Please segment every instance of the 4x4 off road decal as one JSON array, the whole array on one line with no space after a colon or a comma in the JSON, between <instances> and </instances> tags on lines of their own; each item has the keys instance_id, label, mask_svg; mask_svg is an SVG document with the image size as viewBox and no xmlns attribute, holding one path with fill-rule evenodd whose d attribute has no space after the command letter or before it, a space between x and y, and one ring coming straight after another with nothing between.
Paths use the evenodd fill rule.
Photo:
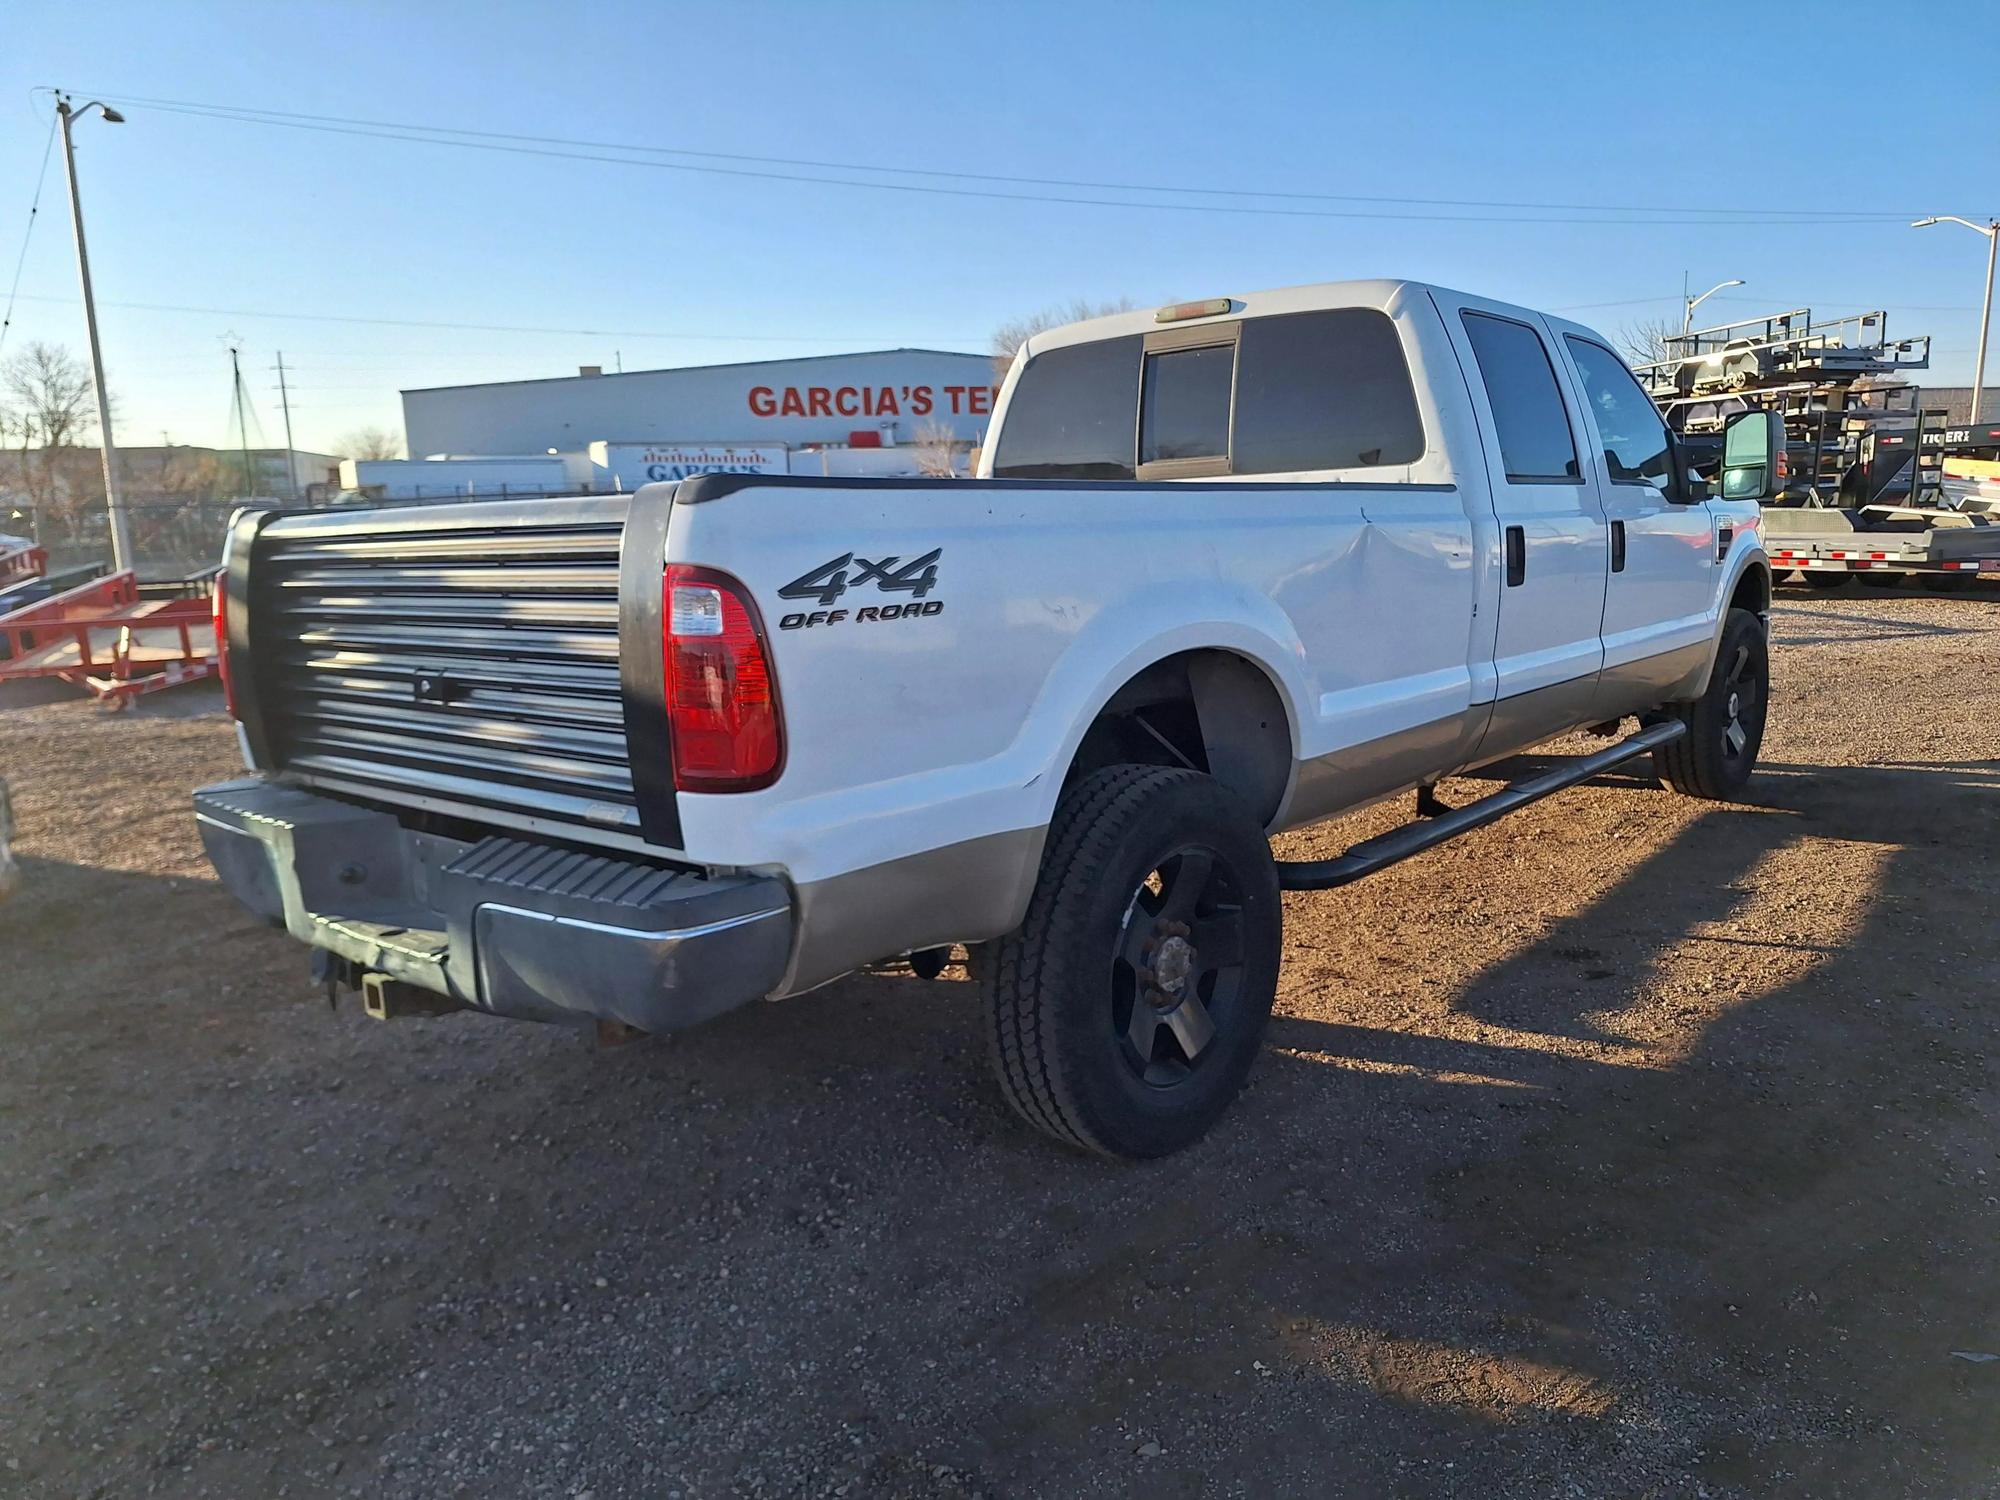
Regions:
<instances>
[{"instance_id":1,"label":"4x4 off road decal","mask_svg":"<svg viewBox=\"0 0 2000 1500\"><path fill-rule=\"evenodd\" d=\"M814 600L823 607L817 611L788 613L779 620L780 628L787 630L837 624L849 620L858 623L922 618L942 613L943 601L925 598L937 585L941 548L936 548L906 563L896 554L873 561L848 552L794 579L777 590L781 598ZM880 592L910 594L913 602L864 606L853 610L828 608L850 591L872 582Z\"/></svg>"}]
</instances>

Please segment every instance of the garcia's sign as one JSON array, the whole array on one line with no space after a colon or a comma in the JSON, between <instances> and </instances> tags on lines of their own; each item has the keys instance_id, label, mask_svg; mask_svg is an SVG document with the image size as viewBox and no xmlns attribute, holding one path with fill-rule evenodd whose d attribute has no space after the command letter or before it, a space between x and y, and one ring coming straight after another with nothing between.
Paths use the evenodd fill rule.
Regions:
<instances>
[{"instance_id":1,"label":"garcia's sign","mask_svg":"<svg viewBox=\"0 0 2000 1500\"><path fill-rule=\"evenodd\" d=\"M782 445L685 444L604 444L602 458L593 452L593 459L607 469L618 487L630 491L650 482L679 480L706 473L783 474L789 473L788 450Z\"/></svg>"},{"instance_id":2,"label":"garcia's sign","mask_svg":"<svg viewBox=\"0 0 2000 1500\"><path fill-rule=\"evenodd\" d=\"M865 385L821 386L753 387L748 394L749 413L758 418L787 417L920 417L942 414L983 416L990 414L999 387L983 385Z\"/></svg>"}]
</instances>

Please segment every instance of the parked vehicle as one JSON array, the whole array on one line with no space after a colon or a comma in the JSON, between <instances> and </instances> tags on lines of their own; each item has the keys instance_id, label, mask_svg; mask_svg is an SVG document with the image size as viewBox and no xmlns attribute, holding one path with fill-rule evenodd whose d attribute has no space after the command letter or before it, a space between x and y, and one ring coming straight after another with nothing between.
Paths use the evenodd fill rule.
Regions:
<instances>
[{"instance_id":1,"label":"parked vehicle","mask_svg":"<svg viewBox=\"0 0 2000 1500\"><path fill-rule=\"evenodd\" d=\"M1336 887L1640 753L1680 792L1727 800L1752 774L1767 711L1768 566L1758 529L1783 429L1759 412L1730 426L1717 497L1690 479L1665 423L1606 339L1564 320L1411 281L1360 281L1217 299L1075 324L1031 339L1007 378L977 479L892 481L712 474L611 497L239 517L228 541L221 614L232 705L254 775L196 793L201 832L221 877L248 906L317 948L318 972L383 1016L449 1007L667 1031L901 956L933 974L947 945L968 944L1001 1086L1020 1114L1058 1139L1122 1157L1161 1155L1200 1137L1237 1093L1256 1053L1279 975L1281 888ZM1452 811L1430 793L1437 780L1588 725L1611 735L1632 715L1640 728L1598 754ZM1267 836L1415 788L1424 818L1331 861L1279 865Z\"/></svg>"}]
</instances>

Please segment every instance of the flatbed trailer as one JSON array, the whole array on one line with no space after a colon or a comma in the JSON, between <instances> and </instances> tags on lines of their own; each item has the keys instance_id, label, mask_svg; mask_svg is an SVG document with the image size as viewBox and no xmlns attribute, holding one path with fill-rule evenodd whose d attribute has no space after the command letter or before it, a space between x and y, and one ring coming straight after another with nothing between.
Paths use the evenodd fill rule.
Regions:
<instances>
[{"instance_id":1,"label":"flatbed trailer","mask_svg":"<svg viewBox=\"0 0 2000 1500\"><path fill-rule=\"evenodd\" d=\"M1968 498L1964 510L1877 504L1851 509L1775 506L1764 510L1765 539L1778 582L1794 571L1816 586L1831 587L1854 575L1887 581L1899 575L1951 582L1980 578L2000 582L2000 512L1973 508L1981 502Z\"/></svg>"},{"instance_id":2,"label":"flatbed trailer","mask_svg":"<svg viewBox=\"0 0 2000 1500\"><path fill-rule=\"evenodd\" d=\"M210 600L204 587L165 598L144 598L133 571L125 570L84 582L0 616L0 682L53 677L84 689L100 700L120 708L140 695L214 675L218 667Z\"/></svg>"}]
</instances>

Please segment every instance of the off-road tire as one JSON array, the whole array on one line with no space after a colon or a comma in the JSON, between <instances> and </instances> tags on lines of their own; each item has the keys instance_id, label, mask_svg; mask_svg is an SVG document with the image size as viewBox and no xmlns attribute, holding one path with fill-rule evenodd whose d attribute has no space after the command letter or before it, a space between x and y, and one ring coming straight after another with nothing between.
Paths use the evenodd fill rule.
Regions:
<instances>
[{"instance_id":1,"label":"off-road tire","mask_svg":"<svg viewBox=\"0 0 2000 1500\"><path fill-rule=\"evenodd\" d=\"M1726 618L1709 683L1701 696L1689 702L1666 705L1663 715L1678 718L1689 727L1686 735L1654 751L1655 768L1660 780L1677 792L1710 800L1727 801L1737 799L1751 776L1761 745L1769 704L1768 639L1764 620L1748 610L1732 608ZM1738 748L1730 732L1732 722L1743 734Z\"/></svg>"},{"instance_id":2,"label":"off-road tire","mask_svg":"<svg viewBox=\"0 0 2000 1500\"><path fill-rule=\"evenodd\" d=\"M1065 1143L1110 1156L1137 1159L1166 1155L1200 1139L1239 1093L1259 1048L1275 992L1281 953L1282 907L1276 870L1264 832L1245 806L1219 782L1190 770L1124 764L1087 774L1065 791L1052 822L1038 880L1020 929L973 950L972 967L982 995L994 1069L1008 1102L1030 1124ZM1124 951L1154 902L1164 909L1174 888L1164 880L1155 894L1144 883L1189 852L1208 855L1210 893L1229 891L1193 929L1196 944L1211 920L1232 923L1240 959L1225 972L1191 972L1176 987L1227 983L1227 1001L1209 1000L1214 1030L1177 1083L1154 1081L1127 1046L1136 1008L1170 996L1145 984L1155 971L1130 967ZM1170 1054L1180 1045L1178 1034L1163 1045ZM1129 1020L1122 1026L1114 1019L1121 1004Z\"/></svg>"}]
</instances>

